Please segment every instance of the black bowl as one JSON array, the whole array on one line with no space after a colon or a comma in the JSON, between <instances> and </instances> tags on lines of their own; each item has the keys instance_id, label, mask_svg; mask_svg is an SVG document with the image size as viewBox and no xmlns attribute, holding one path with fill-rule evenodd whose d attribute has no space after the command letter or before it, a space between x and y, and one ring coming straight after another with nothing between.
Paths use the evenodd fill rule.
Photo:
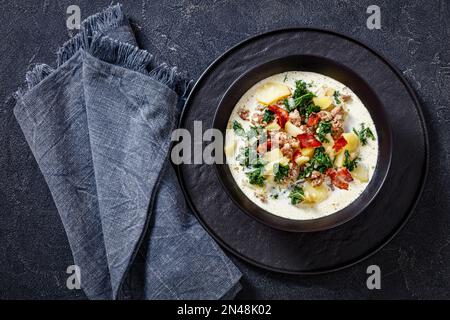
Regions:
<instances>
[{"instance_id":1,"label":"black bowl","mask_svg":"<svg viewBox=\"0 0 450 320\"><path fill-rule=\"evenodd\" d=\"M376 94L360 76L347 67L333 60L319 56L307 55L288 56L262 64L250 70L237 79L226 92L221 100L214 116L213 127L220 130L224 136L229 118L233 109L241 97L256 83L270 76L287 71L307 71L319 73L335 79L347 86L359 97L370 113L377 130L379 150L377 162L374 174L368 185L361 195L348 206L330 215L316 219L304 220L296 220L280 217L268 212L254 203L244 194L236 183L227 164L216 164L216 171L223 187L231 198L246 214L267 225L280 230L295 232L307 232L324 230L332 228L342 224L357 216L376 198L377 194L384 182L390 166L392 151L392 138L391 129L383 106Z\"/></svg>"}]
</instances>

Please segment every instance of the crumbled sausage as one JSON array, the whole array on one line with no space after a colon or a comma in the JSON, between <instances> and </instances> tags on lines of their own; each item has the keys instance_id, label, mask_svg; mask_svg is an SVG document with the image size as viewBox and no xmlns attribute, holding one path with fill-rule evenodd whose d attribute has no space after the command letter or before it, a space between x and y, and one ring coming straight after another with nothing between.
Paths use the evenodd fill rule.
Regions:
<instances>
[{"instance_id":1,"label":"crumbled sausage","mask_svg":"<svg viewBox=\"0 0 450 320\"><path fill-rule=\"evenodd\" d=\"M337 115L339 115L343 116L344 112L344 108L343 110L342 106L338 106L334 107L331 111L331 115L333 116L334 119Z\"/></svg>"},{"instance_id":2,"label":"crumbled sausage","mask_svg":"<svg viewBox=\"0 0 450 320\"><path fill-rule=\"evenodd\" d=\"M255 192L255 196L261 200L261 202L266 203L267 201L267 195L264 193L259 193Z\"/></svg>"},{"instance_id":3,"label":"crumbled sausage","mask_svg":"<svg viewBox=\"0 0 450 320\"><path fill-rule=\"evenodd\" d=\"M296 138L293 137L288 139L288 142L293 149L296 149L300 147L300 144L297 138Z\"/></svg>"},{"instance_id":4,"label":"crumbled sausage","mask_svg":"<svg viewBox=\"0 0 450 320\"><path fill-rule=\"evenodd\" d=\"M334 107L331 112L332 117L333 115L332 126L332 135L333 139L336 139L340 137L340 136L344 131L343 127L344 117L344 110L341 106Z\"/></svg>"},{"instance_id":5,"label":"crumbled sausage","mask_svg":"<svg viewBox=\"0 0 450 320\"><path fill-rule=\"evenodd\" d=\"M287 140L287 135L285 132L281 132L279 131L274 133L273 133L271 137L272 146L273 148L277 148L277 147L281 148L286 144Z\"/></svg>"},{"instance_id":6,"label":"crumbled sausage","mask_svg":"<svg viewBox=\"0 0 450 320\"><path fill-rule=\"evenodd\" d=\"M293 182L297 180L300 172L300 166L295 163L290 163L290 167L288 177L287 176L288 181L292 181Z\"/></svg>"},{"instance_id":7,"label":"crumbled sausage","mask_svg":"<svg viewBox=\"0 0 450 320\"><path fill-rule=\"evenodd\" d=\"M327 111L323 110L325 111L320 111L318 114L319 118L324 121L331 121L333 117L331 113L328 111Z\"/></svg>"},{"instance_id":8,"label":"crumbled sausage","mask_svg":"<svg viewBox=\"0 0 450 320\"><path fill-rule=\"evenodd\" d=\"M315 128L307 126L308 125L301 125L299 128L302 134L305 133L312 135L315 133Z\"/></svg>"},{"instance_id":9,"label":"crumbled sausage","mask_svg":"<svg viewBox=\"0 0 450 320\"><path fill-rule=\"evenodd\" d=\"M247 121L248 121L249 117L249 115L250 111L246 108L244 107L239 110L239 116L242 120Z\"/></svg>"},{"instance_id":10,"label":"crumbled sausage","mask_svg":"<svg viewBox=\"0 0 450 320\"><path fill-rule=\"evenodd\" d=\"M314 170L311 174L310 178L310 182L313 187L318 186L322 184L324 180L323 174L318 171Z\"/></svg>"},{"instance_id":11,"label":"crumbled sausage","mask_svg":"<svg viewBox=\"0 0 450 320\"><path fill-rule=\"evenodd\" d=\"M284 156L288 158L289 159L291 159L293 155L293 149L289 143L286 143L280 150Z\"/></svg>"},{"instance_id":12,"label":"crumbled sausage","mask_svg":"<svg viewBox=\"0 0 450 320\"><path fill-rule=\"evenodd\" d=\"M300 114L299 113L297 109L295 109L295 110L289 113L289 121L296 126L299 127L302 125L302 119Z\"/></svg>"},{"instance_id":13,"label":"crumbled sausage","mask_svg":"<svg viewBox=\"0 0 450 320\"><path fill-rule=\"evenodd\" d=\"M338 118L339 119L333 119L332 122L331 131L332 129L332 136L335 140L339 138L344 131L343 126L343 120Z\"/></svg>"},{"instance_id":14,"label":"crumbled sausage","mask_svg":"<svg viewBox=\"0 0 450 320\"><path fill-rule=\"evenodd\" d=\"M252 117L251 122L254 125L259 125L264 127L268 124L263 121L263 115L259 113L255 113Z\"/></svg>"}]
</instances>

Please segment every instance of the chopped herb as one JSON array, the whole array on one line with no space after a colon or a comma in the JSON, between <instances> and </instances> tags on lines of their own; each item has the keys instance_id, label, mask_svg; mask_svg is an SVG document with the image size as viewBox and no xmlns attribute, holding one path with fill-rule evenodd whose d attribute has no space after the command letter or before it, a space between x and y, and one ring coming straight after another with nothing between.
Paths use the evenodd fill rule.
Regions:
<instances>
[{"instance_id":1,"label":"chopped herb","mask_svg":"<svg viewBox=\"0 0 450 320\"><path fill-rule=\"evenodd\" d=\"M354 160L350 160L350 155L348 150L345 150L345 154L344 152L345 157L344 164L343 164L349 171L353 171L357 166L357 161L358 163L359 158L355 158Z\"/></svg>"},{"instance_id":2,"label":"chopped herb","mask_svg":"<svg viewBox=\"0 0 450 320\"><path fill-rule=\"evenodd\" d=\"M274 194L270 196L274 199L278 199L279 198L279 194Z\"/></svg>"},{"instance_id":3,"label":"chopped herb","mask_svg":"<svg viewBox=\"0 0 450 320\"><path fill-rule=\"evenodd\" d=\"M370 140L375 140L375 137L373 133L370 128L366 128L363 122L360 124L361 128L358 132L355 128L353 128L353 132L358 136L360 141L361 141L362 145L366 145L368 142L368 138L372 139Z\"/></svg>"},{"instance_id":4,"label":"chopped herb","mask_svg":"<svg viewBox=\"0 0 450 320\"><path fill-rule=\"evenodd\" d=\"M326 134L331 133L331 126L332 128L331 122L327 121L320 121L318 127L316 131L317 136L320 142L329 142L327 138L326 139Z\"/></svg>"},{"instance_id":5,"label":"chopped herb","mask_svg":"<svg viewBox=\"0 0 450 320\"><path fill-rule=\"evenodd\" d=\"M315 113L319 112L321 110L320 107L317 106L312 103L308 104L304 110L304 112L300 111L300 113L305 115L307 119L308 117L309 119L309 115L314 112Z\"/></svg>"},{"instance_id":6,"label":"chopped herb","mask_svg":"<svg viewBox=\"0 0 450 320\"><path fill-rule=\"evenodd\" d=\"M299 178L305 178L309 177L314 170L324 173L327 169L332 167L333 165L332 161L326 153L324 147L320 147L315 149L314 155L312 159L308 162L304 169L300 173Z\"/></svg>"},{"instance_id":7,"label":"chopped herb","mask_svg":"<svg viewBox=\"0 0 450 320\"><path fill-rule=\"evenodd\" d=\"M274 120L275 117L273 112L267 109L266 109L263 116L263 122L269 123L270 122L273 120Z\"/></svg>"},{"instance_id":8,"label":"chopped herb","mask_svg":"<svg viewBox=\"0 0 450 320\"><path fill-rule=\"evenodd\" d=\"M264 163L257 157L253 164L251 164L251 165L253 169L245 174L249 177L249 183L254 185L263 186L264 186L265 177L263 175Z\"/></svg>"},{"instance_id":9,"label":"chopped herb","mask_svg":"<svg viewBox=\"0 0 450 320\"><path fill-rule=\"evenodd\" d=\"M274 180L277 182L281 182L282 180L288 176L289 172L289 165L284 165L280 163L275 163L273 167L275 178Z\"/></svg>"},{"instance_id":10,"label":"chopped herb","mask_svg":"<svg viewBox=\"0 0 450 320\"><path fill-rule=\"evenodd\" d=\"M295 89L293 95L293 97L294 99L304 95L308 93L310 91L307 89L307 85L305 81L301 80L297 80L295 83L296 88Z\"/></svg>"},{"instance_id":11,"label":"chopped herb","mask_svg":"<svg viewBox=\"0 0 450 320\"><path fill-rule=\"evenodd\" d=\"M234 120L232 127L235 133L240 136L244 136L245 134L245 132L242 126L238 121Z\"/></svg>"},{"instance_id":12,"label":"chopped herb","mask_svg":"<svg viewBox=\"0 0 450 320\"><path fill-rule=\"evenodd\" d=\"M254 185L263 186L264 186L264 181L265 179L262 173L262 167L258 167L247 173L247 175L249 179L249 183Z\"/></svg>"},{"instance_id":13,"label":"chopped herb","mask_svg":"<svg viewBox=\"0 0 450 320\"><path fill-rule=\"evenodd\" d=\"M287 78L287 72L284 77L283 82L286 82Z\"/></svg>"},{"instance_id":14,"label":"chopped herb","mask_svg":"<svg viewBox=\"0 0 450 320\"><path fill-rule=\"evenodd\" d=\"M308 88L311 84L308 85L305 81L301 80L295 81L296 87L292 96L294 100L294 104L291 109L297 108L300 114L308 117L312 112L316 112L321 111L319 107L313 104L312 100L315 96Z\"/></svg>"},{"instance_id":15,"label":"chopped herb","mask_svg":"<svg viewBox=\"0 0 450 320\"><path fill-rule=\"evenodd\" d=\"M304 199L304 193L303 188L298 186L294 186L290 193L288 197L291 199L291 204L295 205L303 201Z\"/></svg>"},{"instance_id":16,"label":"chopped herb","mask_svg":"<svg viewBox=\"0 0 450 320\"><path fill-rule=\"evenodd\" d=\"M294 98L294 107L298 108L299 107L304 107L308 105L315 96L312 92L308 92L298 97Z\"/></svg>"},{"instance_id":17,"label":"chopped herb","mask_svg":"<svg viewBox=\"0 0 450 320\"><path fill-rule=\"evenodd\" d=\"M333 95L334 99L336 103L336 104L340 104L341 102L339 98L340 96L340 92L336 90Z\"/></svg>"}]
</instances>

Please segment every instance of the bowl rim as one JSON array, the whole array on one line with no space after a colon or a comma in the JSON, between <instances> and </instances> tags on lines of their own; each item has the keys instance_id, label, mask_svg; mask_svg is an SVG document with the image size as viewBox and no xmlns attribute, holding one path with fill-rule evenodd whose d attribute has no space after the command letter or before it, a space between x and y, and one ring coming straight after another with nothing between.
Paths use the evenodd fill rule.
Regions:
<instances>
[{"instance_id":1,"label":"bowl rim","mask_svg":"<svg viewBox=\"0 0 450 320\"><path fill-rule=\"evenodd\" d=\"M337 227L353 219L358 216L372 203L379 193L385 182L391 166L393 141L392 133L392 129L389 121L385 121L384 125L388 130L383 132L386 134L388 150L388 157L384 160L385 168L375 189L369 194L369 198L364 203L360 204L360 200L367 191L371 185L375 183L374 178L377 173L379 173L381 152L380 148L381 142L377 139L378 151L376 165L371 179L361 193L346 206L328 215L312 219L291 219L277 215L266 210L247 197L232 175L229 166L226 161L222 164L214 163L214 170L222 187L229 197L239 209L252 218L272 228L284 231L293 232L313 232L322 231ZM288 55L260 63L247 70L233 81L228 87L224 93L215 109L213 119L212 128L220 130L224 135L224 131L216 126L219 113L223 108L224 102L228 97L244 79L257 70L271 64L275 64L287 59L298 58L309 58L328 61L336 66L340 69L354 77L367 88L374 97L378 97L367 82L349 67L328 57L310 54L300 54L298 55ZM250 209L245 208L231 189L229 185L230 181L225 181L225 175L231 176L232 183L237 187L240 197L244 197L249 200L248 204L254 208ZM304 71L289 69L261 78L244 90L244 94L253 86L257 83L271 76L285 72L296 71ZM361 99L361 95L356 92L345 83L325 74L313 71L306 71L326 76L343 84L348 87ZM373 115L368 107L366 102L364 106L371 116L373 122L378 132L381 125L375 121ZM232 112L237 104L234 104L230 111L227 123L228 123ZM386 118L384 108L381 108L382 117ZM379 105L383 106L381 102L376 98ZM348 213L352 208L357 209L352 212ZM222 150L225 144L225 138L223 143ZM242 96L235 101L237 103Z\"/></svg>"}]
</instances>

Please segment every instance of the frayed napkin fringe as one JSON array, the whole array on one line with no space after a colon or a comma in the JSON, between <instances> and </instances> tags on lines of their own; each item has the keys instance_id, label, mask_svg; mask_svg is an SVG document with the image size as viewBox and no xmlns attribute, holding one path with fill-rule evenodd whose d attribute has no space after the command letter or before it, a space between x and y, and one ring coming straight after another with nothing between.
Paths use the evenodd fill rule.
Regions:
<instances>
[{"instance_id":1,"label":"frayed napkin fringe","mask_svg":"<svg viewBox=\"0 0 450 320\"><path fill-rule=\"evenodd\" d=\"M117 5L109 7L103 11L89 17L81 23L81 32L63 44L58 50L56 54L56 67L55 69L45 64L38 64L30 71L26 72L26 88L19 88L15 94L15 98L19 99L41 82L72 57L80 50L85 50L95 57L106 62L146 74L153 79L167 86L176 92L183 99L187 98L193 80L187 80L178 73L176 67L170 67L165 63L158 63L152 54L135 46L115 40L99 34L109 28L119 26L125 18L119 3Z\"/></svg>"}]
</instances>

